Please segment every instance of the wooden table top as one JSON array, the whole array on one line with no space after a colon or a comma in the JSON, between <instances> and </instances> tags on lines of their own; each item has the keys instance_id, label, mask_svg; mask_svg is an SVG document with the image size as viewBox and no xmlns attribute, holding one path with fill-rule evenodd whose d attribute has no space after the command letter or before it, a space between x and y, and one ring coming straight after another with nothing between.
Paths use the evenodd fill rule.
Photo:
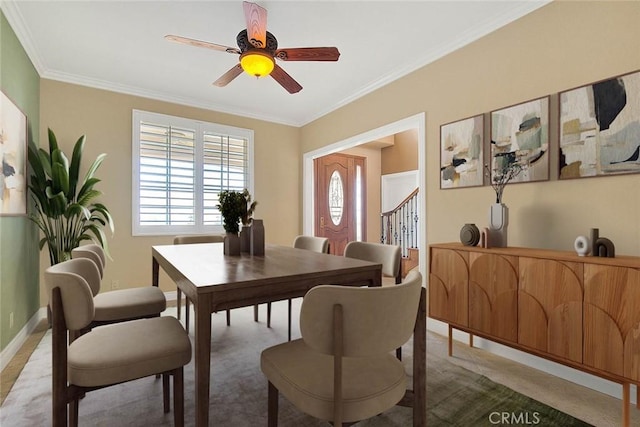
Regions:
<instances>
[{"instance_id":1,"label":"wooden table top","mask_svg":"<svg viewBox=\"0 0 640 427\"><path fill-rule=\"evenodd\" d=\"M307 275L313 275L316 279L325 276L335 276L337 271L344 273L356 273L362 271L368 271L374 266L381 266L375 263L284 246L266 244L265 256L252 256L246 252L238 256L224 256L222 243L194 244L153 246L152 255L175 281L179 276L187 280L197 288L199 292L209 292L222 291L231 286L236 287L244 283L255 285L271 283L289 279L298 280Z\"/></svg>"}]
</instances>

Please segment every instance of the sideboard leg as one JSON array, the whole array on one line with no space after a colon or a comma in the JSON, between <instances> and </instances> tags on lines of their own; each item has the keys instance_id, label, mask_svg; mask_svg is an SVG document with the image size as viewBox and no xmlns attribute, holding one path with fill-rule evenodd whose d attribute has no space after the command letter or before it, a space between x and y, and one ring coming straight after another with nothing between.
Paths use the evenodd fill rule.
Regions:
<instances>
[{"instance_id":1,"label":"sideboard leg","mask_svg":"<svg viewBox=\"0 0 640 427\"><path fill-rule=\"evenodd\" d=\"M474 336L473 334L469 334L469 345L470 347L474 347Z\"/></svg>"},{"instance_id":2,"label":"sideboard leg","mask_svg":"<svg viewBox=\"0 0 640 427\"><path fill-rule=\"evenodd\" d=\"M622 427L629 427L630 425L630 383L622 383L622 403L623 407L622 420Z\"/></svg>"},{"instance_id":3,"label":"sideboard leg","mask_svg":"<svg viewBox=\"0 0 640 427\"><path fill-rule=\"evenodd\" d=\"M453 336L452 338L453 333L453 329L451 325L449 325L448 328L448 353L449 357L451 357L453 353L453 341L452 343Z\"/></svg>"},{"instance_id":4,"label":"sideboard leg","mask_svg":"<svg viewBox=\"0 0 640 427\"><path fill-rule=\"evenodd\" d=\"M636 384L636 408L639 409L640 409L640 384Z\"/></svg>"}]
</instances>

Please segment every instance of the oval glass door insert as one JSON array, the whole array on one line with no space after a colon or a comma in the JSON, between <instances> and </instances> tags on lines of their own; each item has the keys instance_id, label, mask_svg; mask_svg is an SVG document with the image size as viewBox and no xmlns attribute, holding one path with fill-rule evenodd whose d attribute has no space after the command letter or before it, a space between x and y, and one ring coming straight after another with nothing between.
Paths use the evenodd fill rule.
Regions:
<instances>
[{"instance_id":1,"label":"oval glass door insert","mask_svg":"<svg viewBox=\"0 0 640 427\"><path fill-rule=\"evenodd\" d=\"M337 170L332 173L329 184L328 195L328 202L331 219L334 225L339 225L343 214L344 200L343 183L340 175Z\"/></svg>"}]
</instances>

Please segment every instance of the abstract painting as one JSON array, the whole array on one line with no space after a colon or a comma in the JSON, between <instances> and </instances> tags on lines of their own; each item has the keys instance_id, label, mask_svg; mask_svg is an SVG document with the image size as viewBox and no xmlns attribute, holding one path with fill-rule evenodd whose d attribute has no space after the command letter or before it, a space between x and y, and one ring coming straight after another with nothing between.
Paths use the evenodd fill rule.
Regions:
<instances>
[{"instance_id":1,"label":"abstract painting","mask_svg":"<svg viewBox=\"0 0 640 427\"><path fill-rule=\"evenodd\" d=\"M2 165L2 174L0 174L0 215L26 215L26 195L27 191L26 180L27 117L4 93L0 92L0 158Z\"/></svg>"},{"instance_id":2,"label":"abstract painting","mask_svg":"<svg viewBox=\"0 0 640 427\"><path fill-rule=\"evenodd\" d=\"M596 176L601 176L640 172L640 71L638 71L560 93L559 178L565 179Z\"/></svg>"},{"instance_id":3,"label":"abstract painting","mask_svg":"<svg viewBox=\"0 0 640 427\"><path fill-rule=\"evenodd\" d=\"M491 181L495 174L506 169L509 164L518 163L521 167L521 172L510 182L527 182L549 180L549 97L547 96L491 112Z\"/></svg>"},{"instance_id":4,"label":"abstract painting","mask_svg":"<svg viewBox=\"0 0 640 427\"><path fill-rule=\"evenodd\" d=\"M441 146L441 189L450 188L479 186L483 185L483 139L484 134L483 115L478 115L473 117L442 125L440 130Z\"/></svg>"}]
</instances>

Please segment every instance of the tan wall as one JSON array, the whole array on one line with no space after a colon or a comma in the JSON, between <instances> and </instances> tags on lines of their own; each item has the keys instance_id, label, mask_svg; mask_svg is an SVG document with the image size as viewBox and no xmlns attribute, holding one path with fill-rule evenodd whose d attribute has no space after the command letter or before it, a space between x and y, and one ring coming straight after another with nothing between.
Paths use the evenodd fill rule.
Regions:
<instances>
[{"instance_id":1,"label":"tan wall","mask_svg":"<svg viewBox=\"0 0 640 427\"><path fill-rule=\"evenodd\" d=\"M381 149L381 171L382 175L392 174L397 173L416 170L418 169L418 140L417 129L411 129L394 135L394 145Z\"/></svg>"},{"instance_id":2,"label":"tan wall","mask_svg":"<svg viewBox=\"0 0 640 427\"><path fill-rule=\"evenodd\" d=\"M116 226L115 235L108 240L113 259L108 265L102 287L108 290L113 280L119 280L122 287L149 284L151 280L151 245L171 243L172 237L131 237L132 183L131 170L132 108L245 128L254 129L255 165L256 175L254 197L259 203L255 213L255 217L264 219L267 242L289 245L299 232L299 183L300 170L299 129L292 127L127 95L44 79L41 83L41 128L40 139L42 146L47 146L46 129L53 128L64 151L69 153L78 137L85 133L87 137L83 164L86 168L99 153L106 152L107 157L96 175L103 180L96 187L104 193L102 200L112 213ZM163 290L174 290L176 286L165 276L160 279ZM41 266L49 266L49 260L42 251ZM46 293L41 291L41 303L46 304Z\"/></svg>"},{"instance_id":3,"label":"tan wall","mask_svg":"<svg viewBox=\"0 0 640 427\"><path fill-rule=\"evenodd\" d=\"M442 124L632 71L640 68L640 2L552 2L527 16L419 70L303 127L301 152L305 153L422 112L426 112L426 181L421 193L427 195L427 242L457 241L460 227L467 221L486 226L488 209L494 198L492 187L439 190L439 128ZM640 174L621 176L519 184L506 188L504 200L510 208L509 245L572 250L575 236L588 233L591 227L600 227L600 234L613 240L618 254L640 255Z\"/></svg>"}]
</instances>

